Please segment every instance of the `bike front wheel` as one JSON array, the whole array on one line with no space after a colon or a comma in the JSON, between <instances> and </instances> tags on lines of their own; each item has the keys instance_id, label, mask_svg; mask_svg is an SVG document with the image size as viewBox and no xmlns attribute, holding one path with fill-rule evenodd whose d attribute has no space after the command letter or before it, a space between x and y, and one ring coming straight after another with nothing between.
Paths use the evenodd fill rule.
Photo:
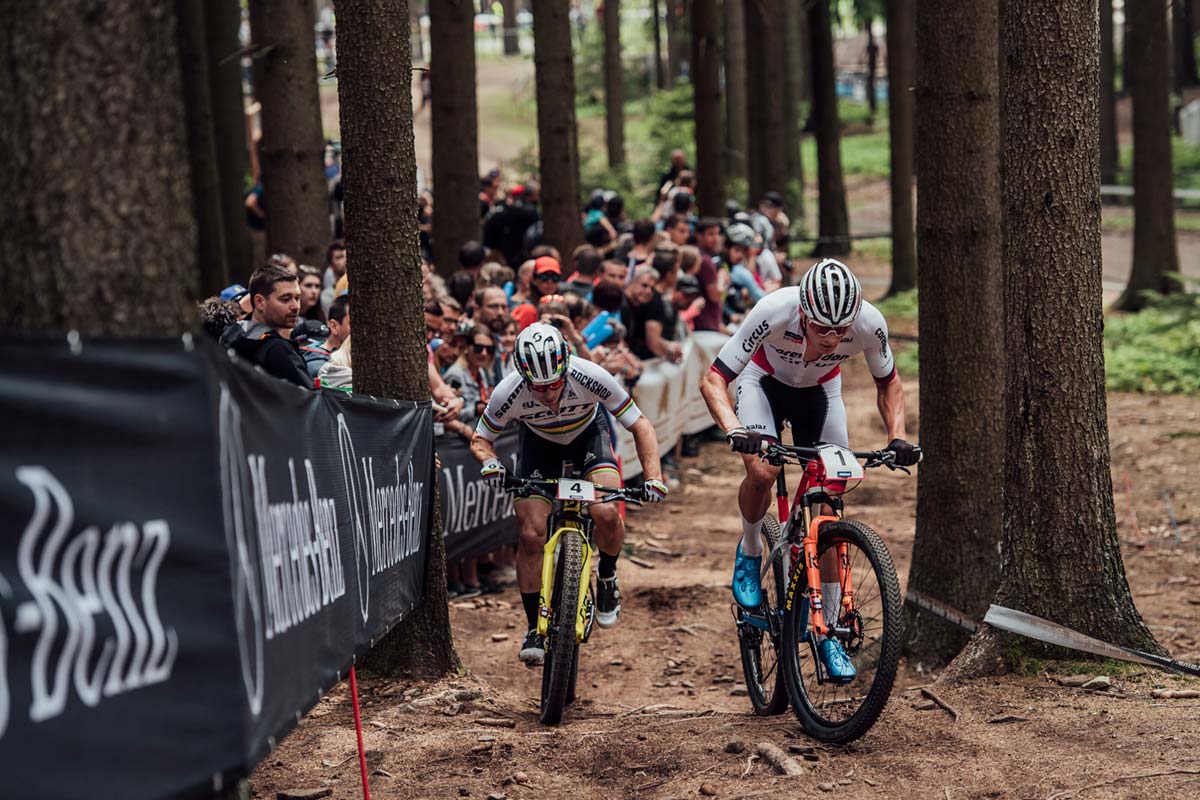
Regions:
<instances>
[{"instance_id":1,"label":"bike front wheel","mask_svg":"<svg viewBox=\"0 0 1200 800\"><path fill-rule=\"evenodd\" d=\"M777 715L786 710L789 701L779 660L779 648L782 631L782 613L785 596L785 580L782 554L774 551L781 537L779 523L769 515L764 518L762 531L766 541L766 556L774 555L770 569L762 581L763 606L754 613L738 610L742 616L738 626L739 645L745 682L750 700L757 716Z\"/></svg>"},{"instance_id":2,"label":"bike front wheel","mask_svg":"<svg viewBox=\"0 0 1200 800\"><path fill-rule=\"evenodd\" d=\"M811 625L806 576L802 573L793 583L795 595L783 623L782 666L790 701L799 720L808 734L822 742L845 743L861 737L872 727L889 699L898 666L902 634L902 620L899 584L890 554L877 533L857 521L842 520L822 524L818 538L818 556L845 544L848 584L853 590L853 612L837 605L838 625L851 631L838 639L855 668L855 678L843 683L830 680L819 661L816 635Z\"/></svg>"},{"instance_id":3,"label":"bike front wheel","mask_svg":"<svg viewBox=\"0 0 1200 800\"><path fill-rule=\"evenodd\" d=\"M568 530L561 534L551 602L551 614L543 670L540 719L543 724L556 725L561 719L564 706L574 699L573 685L578 663L578 642L576 636L576 618L582 586L582 576L585 541L580 531Z\"/></svg>"}]
</instances>

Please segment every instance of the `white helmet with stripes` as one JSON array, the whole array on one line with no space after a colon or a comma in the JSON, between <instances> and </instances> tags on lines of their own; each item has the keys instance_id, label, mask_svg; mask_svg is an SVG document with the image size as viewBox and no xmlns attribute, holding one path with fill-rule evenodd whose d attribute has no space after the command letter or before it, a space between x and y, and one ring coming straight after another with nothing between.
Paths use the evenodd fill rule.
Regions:
<instances>
[{"instance_id":1,"label":"white helmet with stripes","mask_svg":"<svg viewBox=\"0 0 1200 800\"><path fill-rule=\"evenodd\" d=\"M832 327L841 327L851 325L858 316L862 300L862 289L858 280L846 265L835 259L824 259L810 268L800 280L800 307L805 316L815 323Z\"/></svg>"},{"instance_id":2,"label":"white helmet with stripes","mask_svg":"<svg viewBox=\"0 0 1200 800\"><path fill-rule=\"evenodd\" d=\"M514 348L514 359L517 369L527 383L535 385L552 384L566 374L569 357L569 348L560 331L552 325L536 322L528 326L518 335Z\"/></svg>"}]
</instances>

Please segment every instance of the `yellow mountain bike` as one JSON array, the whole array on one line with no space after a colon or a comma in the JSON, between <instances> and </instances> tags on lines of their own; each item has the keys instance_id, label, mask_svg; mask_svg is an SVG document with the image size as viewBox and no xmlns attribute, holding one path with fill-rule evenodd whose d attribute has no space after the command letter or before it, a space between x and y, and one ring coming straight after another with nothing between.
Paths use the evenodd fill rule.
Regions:
<instances>
[{"instance_id":1,"label":"yellow mountain bike","mask_svg":"<svg viewBox=\"0 0 1200 800\"><path fill-rule=\"evenodd\" d=\"M557 724L561 719L564 708L575 700L579 646L590 638L595 616L595 585L592 569L592 559L596 548L593 539L593 522L587 511L587 505L621 500L636 504L643 502L642 490L604 488L578 478L545 480L525 479L508 476L505 482L505 489L521 496L538 495L548 500L553 507L547 523L547 540L544 546L537 632L545 637L546 646L541 689L541 723L549 725Z\"/></svg>"}]
</instances>

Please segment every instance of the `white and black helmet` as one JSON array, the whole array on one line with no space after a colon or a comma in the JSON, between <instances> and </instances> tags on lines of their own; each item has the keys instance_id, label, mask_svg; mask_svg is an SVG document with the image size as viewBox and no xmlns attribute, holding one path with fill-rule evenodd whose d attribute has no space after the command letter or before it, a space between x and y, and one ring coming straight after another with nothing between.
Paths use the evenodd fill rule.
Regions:
<instances>
[{"instance_id":1,"label":"white and black helmet","mask_svg":"<svg viewBox=\"0 0 1200 800\"><path fill-rule=\"evenodd\" d=\"M537 385L553 383L565 375L569 359L569 347L558 329L548 324L538 322L529 325L518 335L514 349L514 358L517 369L527 383Z\"/></svg>"},{"instance_id":2,"label":"white and black helmet","mask_svg":"<svg viewBox=\"0 0 1200 800\"><path fill-rule=\"evenodd\" d=\"M815 323L832 327L841 327L851 325L858 316L862 301L862 289L858 280L846 265L835 259L825 259L811 267L800 280L800 307L805 316Z\"/></svg>"}]
</instances>

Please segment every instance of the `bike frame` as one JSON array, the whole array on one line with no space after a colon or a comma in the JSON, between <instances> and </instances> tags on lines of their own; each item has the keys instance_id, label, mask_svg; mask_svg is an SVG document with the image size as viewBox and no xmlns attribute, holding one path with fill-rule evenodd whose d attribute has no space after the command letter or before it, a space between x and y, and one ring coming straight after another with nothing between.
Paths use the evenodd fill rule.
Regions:
<instances>
[{"instance_id":1,"label":"bike frame","mask_svg":"<svg viewBox=\"0 0 1200 800\"><path fill-rule=\"evenodd\" d=\"M786 539L790 542L789 577L785 610L791 611L797 591L801 558L806 567L807 593L812 628L817 637L829 635L830 631L822 612L823 604L818 548L819 529L822 524L842 519L844 507L840 496L845 490L846 480L828 480L822 463L816 459L806 462L790 513L785 475L785 467L781 466L776 482L779 519L787 520ZM842 591L841 603L843 614L854 610L854 593L847 544L837 544L839 581ZM828 505L834 514L813 514L813 508L820 504ZM797 540L792 533L798 524L805 533L802 539Z\"/></svg>"},{"instance_id":2,"label":"bike frame","mask_svg":"<svg viewBox=\"0 0 1200 800\"><path fill-rule=\"evenodd\" d=\"M561 538L566 532L578 532L583 538L586 545L584 549L579 598L575 616L576 641L583 642L587 631L587 604L588 592L582 588L589 584L592 559L595 549L591 534L592 519L583 515L584 502L575 500L562 501L561 508L552 512L548 520L548 537L543 551L537 632L544 636L548 633L558 549Z\"/></svg>"}]
</instances>

